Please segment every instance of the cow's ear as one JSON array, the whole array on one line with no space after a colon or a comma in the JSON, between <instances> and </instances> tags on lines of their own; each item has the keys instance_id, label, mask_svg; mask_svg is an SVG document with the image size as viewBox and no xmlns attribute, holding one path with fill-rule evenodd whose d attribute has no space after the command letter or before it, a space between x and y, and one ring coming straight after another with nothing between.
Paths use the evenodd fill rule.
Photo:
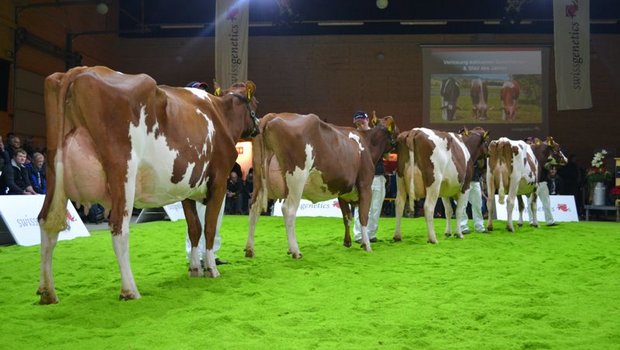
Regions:
<instances>
[{"instance_id":1,"label":"cow's ear","mask_svg":"<svg viewBox=\"0 0 620 350\"><path fill-rule=\"evenodd\" d=\"M216 96L221 96L222 94L222 92L220 84L214 79L213 78L214 94Z\"/></svg>"},{"instance_id":2,"label":"cow's ear","mask_svg":"<svg viewBox=\"0 0 620 350\"><path fill-rule=\"evenodd\" d=\"M395 129L395 124L394 119L390 116L385 119L387 119L386 124L386 128L389 133L392 133Z\"/></svg>"},{"instance_id":3,"label":"cow's ear","mask_svg":"<svg viewBox=\"0 0 620 350\"><path fill-rule=\"evenodd\" d=\"M377 125L378 121L378 119L376 115L376 111L373 110L372 115L372 117L370 121L370 126L373 127Z\"/></svg>"},{"instance_id":4,"label":"cow's ear","mask_svg":"<svg viewBox=\"0 0 620 350\"><path fill-rule=\"evenodd\" d=\"M248 100L251 100L256 90L256 86L253 82L248 80L247 82L246 80L246 91Z\"/></svg>"}]
</instances>

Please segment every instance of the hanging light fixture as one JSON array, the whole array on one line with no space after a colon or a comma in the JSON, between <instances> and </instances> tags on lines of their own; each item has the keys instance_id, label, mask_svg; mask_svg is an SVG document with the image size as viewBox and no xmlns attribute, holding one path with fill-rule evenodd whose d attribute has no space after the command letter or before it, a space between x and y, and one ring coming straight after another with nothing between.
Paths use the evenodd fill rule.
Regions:
<instances>
[{"instance_id":1,"label":"hanging light fixture","mask_svg":"<svg viewBox=\"0 0 620 350\"><path fill-rule=\"evenodd\" d=\"M381 9L382 10L388 7L388 3L389 5L388 0L376 0L376 4L377 8Z\"/></svg>"}]
</instances>

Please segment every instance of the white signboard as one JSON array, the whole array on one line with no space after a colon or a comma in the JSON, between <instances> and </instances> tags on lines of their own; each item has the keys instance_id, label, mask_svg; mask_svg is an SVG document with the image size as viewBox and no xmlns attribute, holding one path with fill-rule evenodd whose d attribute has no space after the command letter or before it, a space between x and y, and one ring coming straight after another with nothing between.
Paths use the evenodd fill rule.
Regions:
<instances>
[{"instance_id":1,"label":"white signboard","mask_svg":"<svg viewBox=\"0 0 620 350\"><path fill-rule=\"evenodd\" d=\"M297 217L302 216L315 217L319 216L326 217L342 217L342 213L340 209L339 203L337 199L333 199L325 201L314 203L308 200L302 199L299 208L297 212ZM279 200L274 203L273 216L283 216L282 211L282 200Z\"/></svg>"},{"instance_id":2,"label":"white signboard","mask_svg":"<svg viewBox=\"0 0 620 350\"><path fill-rule=\"evenodd\" d=\"M551 211L555 221L560 222L570 222L572 221L579 222L577 208L575 204L574 196L562 195L550 195L550 203ZM495 194L495 206L498 220L507 220L507 204L499 204L499 196ZM537 200L537 218L539 222L544 222L544 211L539 197ZM515 200L512 217L515 221L519 216L517 200ZM527 209L524 209L523 220L525 221L529 221L529 217ZM527 200L526 196L523 196L524 203L527 207Z\"/></svg>"},{"instance_id":3,"label":"white signboard","mask_svg":"<svg viewBox=\"0 0 620 350\"><path fill-rule=\"evenodd\" d=\"M40 230L37 218L42 207L45 195L4 195L0 197L0 215L18 245L27 246L31 246L40 244ZM78 237L84 237L89 236L89 232L81 220L72 204L68 200L67 207L67 220L69 228L59 234L59 240L69 240Z\"/></svg>"}]
</instances>

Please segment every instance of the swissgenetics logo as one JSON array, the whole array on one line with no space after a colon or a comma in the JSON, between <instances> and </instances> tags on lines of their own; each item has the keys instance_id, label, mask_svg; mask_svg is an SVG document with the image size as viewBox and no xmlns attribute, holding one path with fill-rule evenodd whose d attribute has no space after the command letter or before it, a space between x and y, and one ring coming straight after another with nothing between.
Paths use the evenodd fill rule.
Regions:
<instances>
[{"instance_id":1,"label":"swissgenetics logo","mask_svg":"<svg viewBox=\"0 0 620 350\"><path fill-rule=\"evenodd\" d=\"M237 20L240 11L237 7L233 7L227 12L226 19L233 22Z\"/></svg>"},{"instance_id":2,"label":"swissgenetics logo","mask_svg":"<svg viewBox=\"0 0 620 350\"><path fill-rule=\"evenodd\" d=\"M570 17L573 18L578 15L577 14L578 9L579 9L577 0L573 0L570 5L566 5L566 17Z\"/></svg>"}]
</instances>

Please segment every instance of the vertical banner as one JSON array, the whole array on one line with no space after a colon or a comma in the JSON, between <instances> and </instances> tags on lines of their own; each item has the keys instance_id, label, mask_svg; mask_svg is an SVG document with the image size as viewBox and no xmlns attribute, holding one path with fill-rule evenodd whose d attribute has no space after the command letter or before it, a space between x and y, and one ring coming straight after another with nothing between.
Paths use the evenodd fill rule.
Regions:
<instances>
[{"instance_id":1,"label":"vertical banner","mask_svg":"<svg viewBox=\"0 0 620 350\"><path fill-rule=\"evenodd\" d=\"M249 15L249 0L216 0L215 37L215 71L216 79L222 88L226 89L236 82L245 82L247 78L247 58Z\"/></svg>"},{"instance_id":2,"label":"vertical banner","mask_svg":"<svg viewBox=\"0 0 620 350\"><path fill-rule=\"evenodd\" d=\"M592 107L590 82L590 11L589 0L553 0L554 28L555 72L557 91L557 110L586 109Z\"/></svg>"}]
</instances>

